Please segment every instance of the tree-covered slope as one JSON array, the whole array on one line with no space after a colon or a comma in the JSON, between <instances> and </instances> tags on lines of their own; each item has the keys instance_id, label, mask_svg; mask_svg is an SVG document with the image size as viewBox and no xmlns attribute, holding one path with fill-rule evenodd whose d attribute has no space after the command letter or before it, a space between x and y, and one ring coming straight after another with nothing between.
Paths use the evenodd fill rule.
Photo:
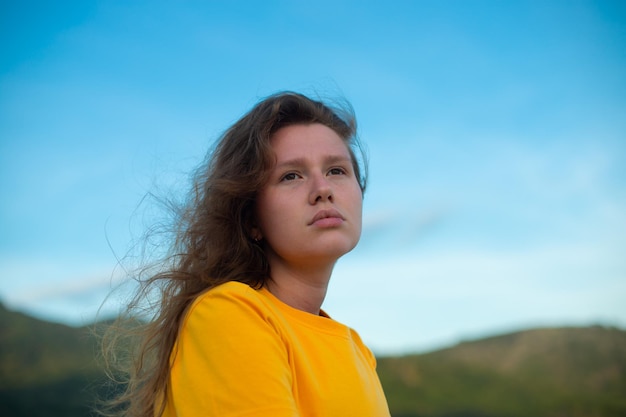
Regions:
<instances>
[{"instance_id":1,"label":"tree-covered slope","mask_svg":"<svg viewBox=\"0 0 626 417\"><path fill-rule=\"evenodd\" d=\"M620 329L601 327L535 329L461 343L449 348L425 354L378 358L378 370L394 417L595 417L626 416L626 332ZM88 328L75 328L39 320L20 313L9 311L0 305L0 417L83 417L91 416L97 393L105 394L104 375L97 362L98 344Z\"/></svg>"},{"instance_id":2,"label":"tree-covered slope","mask_svg":"<svg viewBox=\"0 0 626 417\"><path fill-rule=\"evenodd\" d=\"M97 364L97 343L88 328L76 328L39 320L17 312L9 311L0 304L0 416L7 417L71 417L88 416L94 405L95 393L103 380L103 373Z\"/></svg>"},{"instance_id":3,"label":"tree-covered slope","mask_svg":"<svg viewBox=\"0 0 626 417\"><path fill-rule=\"evenodd\" d=\"M599 327L535 329L463 343L447 349L425 354L379 359L379 373L394 416L463 416L506 417L609 416L626 416L626 332L618 329Z\"/></svg>"}]
</instances>

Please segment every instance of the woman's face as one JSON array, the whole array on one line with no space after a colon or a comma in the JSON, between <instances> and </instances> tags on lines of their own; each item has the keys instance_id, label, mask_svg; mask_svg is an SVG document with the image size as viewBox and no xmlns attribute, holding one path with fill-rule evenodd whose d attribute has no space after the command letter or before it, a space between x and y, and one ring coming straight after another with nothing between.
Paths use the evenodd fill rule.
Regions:
<instances>
[{"instance_id":1,"label":"woman's face","mask_svg":"<svg viewBox=\"0 0 626 417\"><path fill-rule=\"evenodd\" d=\"M271 138L271 145L277 161L270 174L268 183L259 191L256 209L258 228L254 231L263 238L267 246L270 265L279 262L295 267L313 266L325 262L334 262L341 256L354 248L360 238L362 215L362 193L354 172L352 160L346 144L333 130L322 124L298 124L279 129Z\"/></svg>"}]
</instances>

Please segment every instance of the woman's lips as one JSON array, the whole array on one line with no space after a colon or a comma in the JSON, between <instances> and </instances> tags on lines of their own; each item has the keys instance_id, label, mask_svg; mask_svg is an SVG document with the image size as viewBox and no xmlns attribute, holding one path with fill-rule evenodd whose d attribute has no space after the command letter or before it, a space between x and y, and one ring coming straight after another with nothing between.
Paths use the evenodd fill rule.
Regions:
<instances>
[{"instance_id":1,"label":"woman's lips","mask_svg":"<svg viewBox=\"0 0 626 417\"><path fill-rule=\"evenodd\" d=\"M314 217L308 225L313 225L324 228L340 226L344 221L343 216L336 210L332 209L320 210Z\"/></svg>"}]
</instances>

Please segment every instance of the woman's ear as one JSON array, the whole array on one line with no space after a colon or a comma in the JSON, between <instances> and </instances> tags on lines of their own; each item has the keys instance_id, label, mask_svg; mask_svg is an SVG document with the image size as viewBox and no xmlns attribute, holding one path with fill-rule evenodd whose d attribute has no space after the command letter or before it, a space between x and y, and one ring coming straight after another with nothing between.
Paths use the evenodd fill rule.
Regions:
<instances>
[{"instance_id":1,"label":"woman's ear","mask_svg":"<svg viewBox=\"0 0 626 417\"><path fill-rule=\"evenodd\" d=\"M251 230L251 235L252 239L256 242L259 242L263 237L261 232L259 228L255 227L254 226Z\"/></svg>"}]
</instances>

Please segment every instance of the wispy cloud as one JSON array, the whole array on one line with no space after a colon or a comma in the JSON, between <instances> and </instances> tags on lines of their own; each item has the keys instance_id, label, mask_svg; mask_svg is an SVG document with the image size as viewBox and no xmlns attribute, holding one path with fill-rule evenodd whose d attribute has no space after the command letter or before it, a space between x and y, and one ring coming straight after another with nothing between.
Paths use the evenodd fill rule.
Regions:
<instances>
[{"instance_id":1,"label":"wispy cloud","mask_svg":"<svg viewBox=\"0 0 626 417\"><path fill-rule=\"evenodd\" d=\"M374 258L352 258L337 267L326 304L330 313L363 331L363 337L379 351L392 351L422 349L453 342L474 333L486 334L507 328L537 325L588 324L594 321L626 326L626 309L622 302L626 297L626 261L621 258L615 248L598 246L593 244L565 244L558 246L535 247L524 250L472 250L441 252L388 254Z\"/></svg>"}]
</instances>

